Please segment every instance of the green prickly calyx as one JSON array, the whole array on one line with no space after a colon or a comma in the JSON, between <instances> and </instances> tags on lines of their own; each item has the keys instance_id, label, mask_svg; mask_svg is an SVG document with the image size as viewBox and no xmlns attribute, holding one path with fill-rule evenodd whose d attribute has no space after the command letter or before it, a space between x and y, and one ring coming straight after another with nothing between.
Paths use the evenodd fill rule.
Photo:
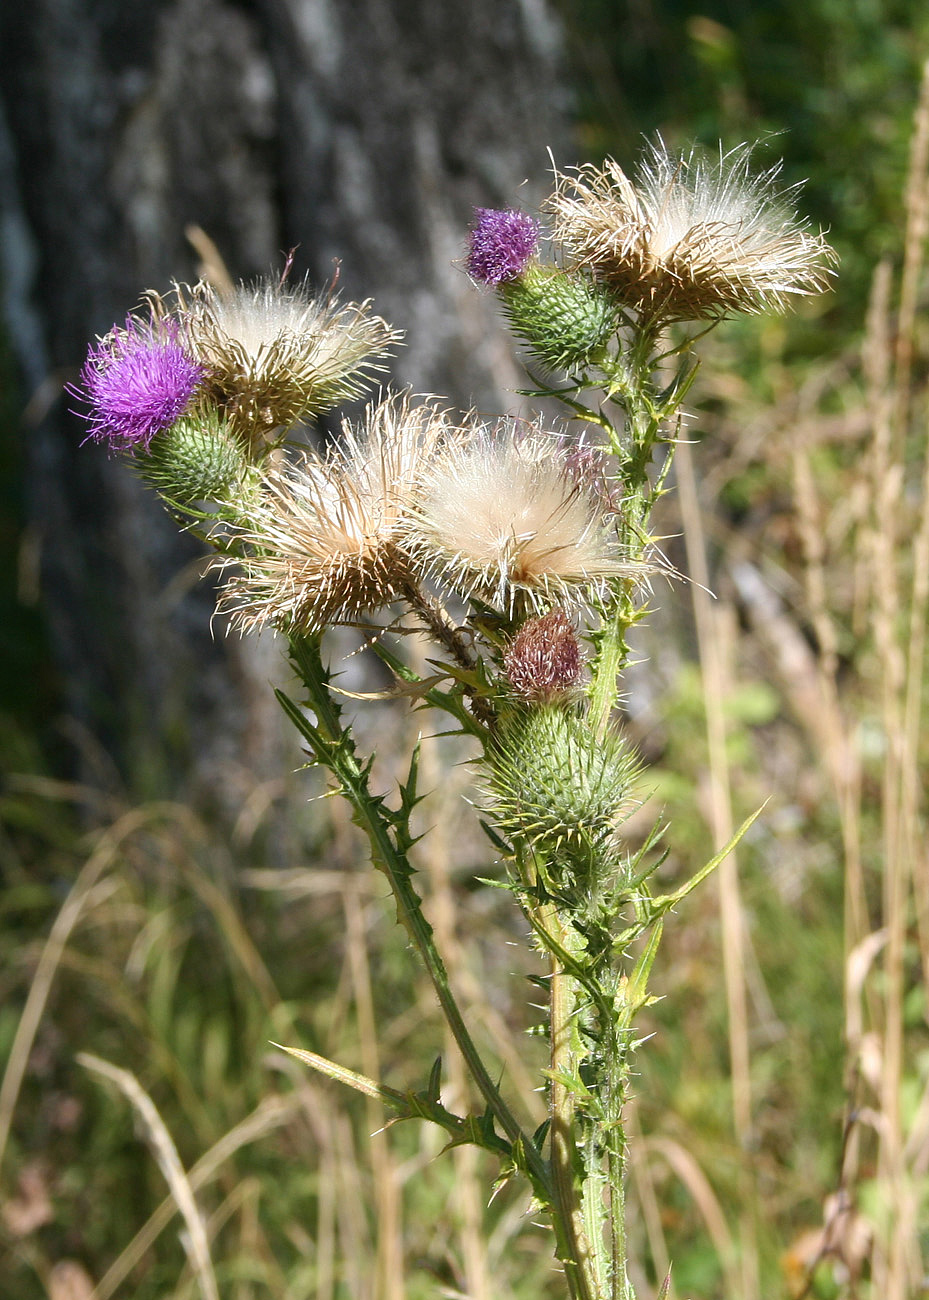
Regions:
<instances>
[{"instance_id":1,"label":"green prickly calyx","mask_svg":"<svg viewBox=\"0 0 929 1300\"><path fill-rule=\"evenodd\" d=\"M144 477L164 497L185 506L196 502L226 500L235 495L250 473L250 464L241 440L234 435L218 413L211 411L182 417L152 440L141 466Z\"/></svg>"},{"instance_id":2,"label":"green prickly calyx","mask_svg":"<svg viewBox=\"0 0 929 1300\"><path fill-rule=\"evenodd\" d=\"M640 768L636 756L624 739L613 731L598 737L587 721L574 710L552 705L519 710L501 719L489 756L487 791L496 826L518 846L528 847L543 862L554 886L567 891L579 890L592 902L614 878L621 860L616 843L616 831L637 803L632 789Z\"/></svg>"},{"instance_id":3,"label":"green prickly calyx","mask_svg":"<svg viewBox=\"0 0 929 1300\"><path fill-rule=\"evenodd\" d=\"M589 364L617 327L617 308L607 290L595 284L581 272L568 273L558 268L531 263L519 277L498 285L498 291L513 331L526 341L540 360L550 369L562 369Z\"/></svg>"}]
</instances>

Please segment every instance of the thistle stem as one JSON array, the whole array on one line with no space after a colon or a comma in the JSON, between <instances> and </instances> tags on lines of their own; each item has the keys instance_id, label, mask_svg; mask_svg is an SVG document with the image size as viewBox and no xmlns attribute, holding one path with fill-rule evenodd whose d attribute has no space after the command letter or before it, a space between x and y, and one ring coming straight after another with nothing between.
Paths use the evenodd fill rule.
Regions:
<instances>
[{"instance_id":1,"label":"thistle stem","mask_svg":"<svg viewBox=\"0 0 929 1300\"><path fill-rule=\"evenodd\" d=\"M554 1209L562 1221L577 1271L572 1293L576 1300L594 1300L600 1289L591 1290L589 1275L591 1259L575 1178L577 1156L575 1132L574 1098L563 1076L573 1073L576 1067L571 1041L575 998L574 982L563 969L557 957L551 956L550 991L551 1082L550 1089L550 1148Z\"/></svg>"},{"instance_id":2,"label":"thistle stem","mask_svg":"<svg viewBox=\"0 0 929 1300\"><path fill-rule=\"evenodd\" d=\"M468 672L472 672L475 666L475 657L466 639L455 625L442 605L419 587L414 581L410 580L403 586L403 594L425 627L457 664ZM478 721L489 727L495 722L495 714L491 705L473 687L465 683L464 692L470 701L473 714Z\"/></svg>"},{"instance_id":3,"label":"thistle stem","mask_svg":"<svg viewBox=\"0 0 929 1300\"><path fill-rule=\"evenodd\" d=\"M528 1140L494 1083L468 1031L449 983L447 972L421 908L421 901L410 880L413 870L405 854L395 844L385 817L380 811L380 802L369 793L366 767L358 761L349 733L341 725L340 711L328 692L328 673L322 663L318 645L305 639L291 641L292 656L317 718L315 728L282 697L283 706L311 744L317 758L337 776L343 793L354 806L357 820L369 838L375 863L387 877L396 901L399 916L424 963L449 1026L484 1099L510 1140L524 1145L527 1165L544 1187L548 1176L534 1143Z\"/></svg>"},{"instance_id":4,"label":"thistle stem","mask_svg":"<svg viewBox=\"0 0 929 1300\"><path fill-rule=\"evenodd\" d=\"M609 1198L609 1226L611 1269L611 1300L626 1300L628 1289L626 1262L627 1256L625 1209L626 1140L623 1113L628 1065L622 1052L614 1051L608 1077L605 1083L606 1138Z\"/></svg>"},{"instance_id":5,"label":"thistle stem","mask_svg":"<svg viewBox=\"0 0 929 1300\"><path fill-rule=\"evenodd\" d=\"M424 625L436 640L451 656L459 666L468 670L473 669L475 665L475 657L467 642L442 605L420 588L418 584L411 580L403 584L403 594Z\"/></svg>"},{"instance_id":6,"label":"thistle stem","mask_svg":"<svg viewBox=\"0 0 929 1300\"><path fill-rule=\"evenodd\" d=\"M594 678L591 684L591 702L590 715L591 723L598 737L603 737L619 696L618 678L629 654L626 635L632 620L625 603L617 610L611 623L602 631Z\"/></svg>"},{"instance_id":7,"label":"thistle stem","mask_svg":"<svg viewBox=\"0 0 929 1300\"><path fill-rule=\"evenodd\" d=\"M562 1218L578 1268L576 1300L629 1300L625 1207L626 1139L623 1115L629 1067L626 1038L629 1029L622 985L598 1010L599 1060L588 1059L597 1109L579 1121L572 1079L583 1087L579 1068L585 1055L577 1029L579 985L564 966L563 954L572 950L570 918L560 918L554 904L547 904L537 912L539 929L554 940L551 951L550 1025L551 1045L550 1124L552 1180L556 1213ZM622 529L630 558L641 559L647 541L648 517L670 464L666 460L654 488L649 479L655 447L662 439L662 427L686 389L683 370L665 398L659 397L654 379L656 331L646 327L633 332L629 350L601 368L608 378L607 400L622 407L625 427L617 428L600 412L625 489L625 512ZM613 610L604 611L590 689L589 723L597 736L604 737L619 698L619 679L629 657L628 632L639 616L631 589L618 594ZM605 992L612 978L606 968L595 978ZM583 1159L578 1147L578 1130L583 1125ZM609 1191L605 1202L603 1194L604 1177Z\"/></svg>"},{"instance_id":8,"label":"thistle stem","mask_svg":"<svg viewBox=\"0 0 929 1300\"><path fill-rule=\"evenodd\" d=\"M291 641L292 660L310 696L309 703L317 718L315 725L280 691L278 698L319 761L337 777L343 794L353 804L357 821L369 838L373 862L386 876L395 899L399 916L425 966L443 1013L462 1056L488 1108L512 1144L514 1161L527 1173L540 1200L551 1208L557 1256L563 1263L573 1300L600 1300L588 1289L578 1257L580 1252L573 1235L574 1217L559 1212L553 1184L553 1173L532 1137L525 1134L492 1078L468 1030L449 983L447 972L434 940L432 929L422 913L421 901L411 882L413 869L391 830L390 815L368 789L367 766L358 761L351 738L341 722L340 710L328 691L328 675L315 640L296 638Z\"/></svg>"},{"instance_id":9,"label":"thistle stem","mask_svg":"<svg viewBox=\"0 0 929 1300\"><path fill-rule=\"evenodd\" d=\"M550 997L549 1012L550 1044L549 1134L554 1218L560 1221L571 1251L574 1270L566 1270L573 1300L606 1300L606 1263L599 1223L588 1224L590 1207L582 1195L585 1186L578 1144L578 1126L572 1080L577 1078L582 1053L577 1028L578 982L566 969L558 951L568 951L571 944L570 930L563 923L554 904L548 903L537 910L535 923L540 933L550 936L554 942L550 954Z\"/></svg>"}]
</instances>

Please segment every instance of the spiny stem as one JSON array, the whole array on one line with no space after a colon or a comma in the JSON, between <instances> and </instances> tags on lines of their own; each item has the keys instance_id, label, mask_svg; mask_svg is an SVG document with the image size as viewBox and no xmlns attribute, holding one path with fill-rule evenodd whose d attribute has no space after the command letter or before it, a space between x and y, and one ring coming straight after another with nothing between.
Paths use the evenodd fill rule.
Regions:
<instances>
[{"instance_id":1,"label":"spiny stem","mask_svg":"<svg viewBox=\"0 0 929 1300\"><path fill-rule=\"evenodd\" d=\"M575 1182L576 1145L574 1131L574 1102L572 1094L561 1076L573 1067L570 1039L574 997L571 979L562 968L558 959L553 956L551 960L550 995L551 1068L552 1076L550 1091L550 1155L555 1208L566 1229L577 1271L574 1293L578 1300L592 1300L587 1274L590 1254Z\"/></svg>"},{"instance_id":2,"label":"spiny stem","mask_svg":"<svg viewBox=\"0 0 929 1300\"><path fill-rule=\"evenodd\" d=\"M605 1132L607 1152L608 1184L610 1201L609 1224L611 1267L611 1300L626 1300L628 1286L626 1266L627 1254L625 1223L625 1200L626 1142L623 1114L626 1082L629 1068L625 1054L613 1031L607 1035L612 1050L608 1053L612 1057L604 1083L605 1103Z\"/></svg>"},{"instance_id":3,"label":"spiny stem","mask_svg":"<svg viewBox=\"0 0 929 1300\"><path fill-rule=\"evenodd\" d=\"M576 1045L577 985L555 948L567 949L567 934L555 907L549 903L537 912L539 928L556 940L551 950L550 1030L551 1042L550 1131L552 1179L556 1212L563 1219L578 1267L572 1294L578 1300L629 1300L625 1214L626 1141L623 1112L629 1067L627 1051L628 1024L619 1027L609 1009L599 1011L601 1043L606 1059L597 1070L596 1090L602 1109L596 1121L589 1116L579 1190L576 1104L568 1080L579 1077ZM659 398L654 378L657 330L633 331L629 351L600 366L608 379L606 400L622 407L626 427L618 430L602 413L598 422L606 429L611 448L619 463L626 496L625 538L632 558L641 558L646 543L648 518L670 466L670 451L653 488L649 477L655 448L662 439L662 426L673 414L688 385L688 376L679 370L680 381ZM601 626L590 691L589 723L598 736L604 736L619 697L619 678L629 656L627 633L638 617L632 591L623 592ZM603 1203L601 1181L605 1171L608 1185L608 1206ZM566 407L576 409L577 403L563 395Z\"/></svg>"},{"instance_id":4,"label":"spiny stem","mask_svg":"<svg viewBox=\"0 0 929 1300\"><path fill-rule=\"evenodd\" d=\"M602 1244L588 1238L576 1174L578 1160L574 1096L566 1080L577 1075L578 1060L575 1048L577 985L555 952L550 952L550 1056L551 1078L549 1098L550 1128L550 1157L555 1218L560 1218L571 1249L575 1270L566 1270L574 1300L599 1300L605 1294L602 1287ZM539 909L538 923L541 930L552 937L559 948L566 947L567 937L555 905L546 904Z\"/></svg>"},{"instance_id":5,"label":"spiny stem","mask_svg":"<svg viewBox=\"0 0 929 1300\"><path fill-rule=\"evenodd\" d=\"M442 605L411 580L404 584L403 593L411 607L434 638L449 654L459 666L470 672L475 668L476 658L467 640L453 622ZM464 684L464 692L471 702L471 707L475 717L486 726L491 726L496 718L493 708L474 688Z\"/></svg>"},{"instance_id":6,"label":"spiny stem","mask_svg":"<svg viewBox=\"0 0 929 1300\"><path fill-rule=\"evenodd\" d=\"M421 620L439 644L443 646L459 666L469 670L474 668L476 660L473 651L458 627L453 622L442 605L422 589L416 582L409 580L403 584L403 594Z\"/></svg>"},{"instance_id":7,"label":"spiny stem","mask_svg":"<svg viewBox=\"0 0 929 1300\"><path fill-rule=\"evenodd\" d=\"M618 699L618 678L629 654L626 633L632 620L627 614L624 601L622 606L617 610L610 624L602 629L594 676L591 685L590 694L591 700L590 719L596 735L602 738L605 733Z\"/></svg>"},{"instance_id":8,"label":"spiny stem","mask_svg":"<svg viewBox=\"0 0 929 1300\"><path fill-rule=\"evenodd\" d=\"M541 1196L551 1200L551 1184L548 1170L534 1142L524 1132L497 1088L469 1033L449 983L447 972L421 908L421 901L411 883L412 869L405 855L396 846L378 801L371 796L363 767L357 759L351 739L341 724L340 711L328 691L328 677L316 640L294 639L291 643L292 658L309 695L318 722L315 727L279 692L280 702L314 750L315 756L337 776L343 792L355 809L358 821L371 843L373 859L387 877L398 908L398 914L426 968L449 1027L483 1098L512 1144L520 1149L527 1169Z\"/></svg>"}]
</instances>

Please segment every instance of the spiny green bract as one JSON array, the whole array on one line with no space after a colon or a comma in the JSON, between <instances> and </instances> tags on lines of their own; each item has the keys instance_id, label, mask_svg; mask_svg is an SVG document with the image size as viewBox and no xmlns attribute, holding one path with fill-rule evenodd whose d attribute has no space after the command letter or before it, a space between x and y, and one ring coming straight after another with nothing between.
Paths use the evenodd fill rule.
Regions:
<instances>
[{"instance_id":1,"label":"spiny green bract","mask_svg":"<svg viewBox=\"0 0 929 1300\"><path fill-rule=\"evenodd\" d=\"M513 330L527 342L542 362L549 368L560 369L589 364L617 327L617 307L607 292L581 274L569 274L554 267L531 265L517 278L500 285L498 291Z\"/></svg>"},{"instance_id":2,"label":"spiny green bract","mask_svg":"<svg viewBox=\"0 0 929 1300\"><path fill-rule=\"evenodd\" d=\"M488 755L490 767L487 790L497 826L517 844L529 845L544 862L546 874L559 886L580 888L592 900L620 870L621 857L615 843L617 827L628 816L636 802L632 790L639 768L636 755L615 731L599 737L579 712L554 705L516 711L501 721L495 742Z\"/></svg>"},{"instance_id":3,"label":"spiny green bract","mask_svg":"<svg viewBox=\"0 0 929 1300\"><path fill-rule=\"evenodd\" d=\"M217 413L210 411L180 418L169 428L152 440L148 453L141 465L144 476L163 496L182 505L222 499L235 492L245 479L249 470L249 462L241 442Z\"/></svg>"}]
</instances>

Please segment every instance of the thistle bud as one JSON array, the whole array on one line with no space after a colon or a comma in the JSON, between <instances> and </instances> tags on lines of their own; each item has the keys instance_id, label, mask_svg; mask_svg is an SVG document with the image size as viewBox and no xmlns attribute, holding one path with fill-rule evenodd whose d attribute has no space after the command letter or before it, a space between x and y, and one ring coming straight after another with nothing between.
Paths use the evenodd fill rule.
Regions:
<instances>
[{"instance_id":1,"label":"thistle bud","mask_svg":"<svg viewBox=\"0 0 929 1300\"><path fill-rule=\"evenodd\" d=\"M519 712L502 720L491 755L488 791L496 823L512 840L529 846L544 860L549 876L564 888L577 887L587 896L598 893L607 879L615 875L617 858L615 843L617 828L634 806L632 787L638 772L637 758L623 739L614 732L599 737L577 713L559 706L547 705Z\"/></svg>"},{"instance_id":2,"label":"thistle bud","mask_svg":"<svg viewBox=\"0 0 929 1300\"><path fill-rule=\"evenodd\" d=\"M551 369L565 369L590 364L618 325L617 306L608 290L593 283L584 272L567 273L555 267L529 264L519 277L500 283L498 290L511 326L515 333L525 340L544 365Z\"/></svg>"},{"instance_id":3,"label":"thistle bud","mask_svg":"<svg viewBox=\"0 0 929 1300\"><path fill-rule=\"evenodd\" d=\"M249 462L242 444L217 412L208 411L181 418L152 440L145 456L139 458L142 474L162 496L181 505L188 505L200 501L216 501L235 495L249 472Z\"/></svg>"},{"instance_id":4,"label":"thistle bud","mask_svg":"<svg viewBox=\"0 0 929 1300\"><path fill-rule=\"evenodd\" d=\"M505 655L504 666L507 679L516 694L529 703L552 703L569 696L580 680L582 669L581 649L573 626L560 607L548 614L528 620L520 630Z\"/></svg>"}]
</instances>

